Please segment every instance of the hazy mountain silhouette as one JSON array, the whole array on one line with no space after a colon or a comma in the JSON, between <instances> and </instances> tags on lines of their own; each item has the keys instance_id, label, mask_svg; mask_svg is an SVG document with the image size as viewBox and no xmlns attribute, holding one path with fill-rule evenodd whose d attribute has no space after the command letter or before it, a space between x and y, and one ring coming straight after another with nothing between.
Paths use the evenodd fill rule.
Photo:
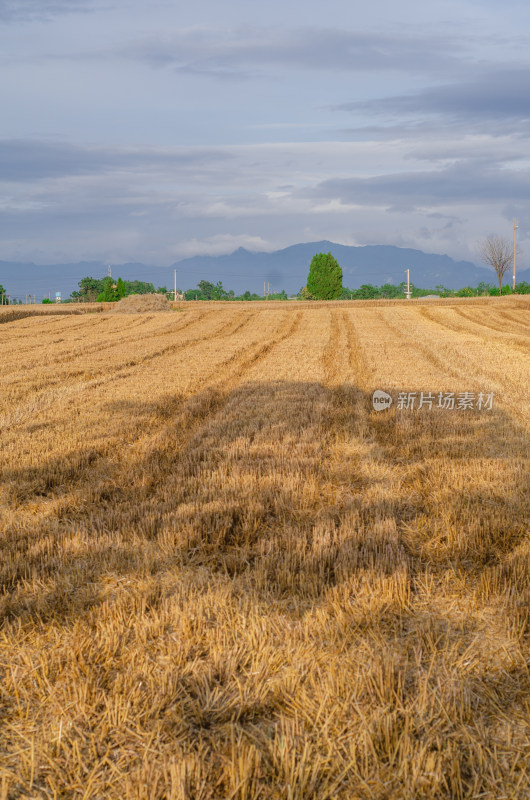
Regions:
<instances>
[{"instance_id":1,"label":"hazy mountain silhouette","mask_svg":"<svg viewBox=\"0 0 530 800\"><path fill-rule=\"evenodd\" d=\"M455 261L446 255L430 254L417 250L386 245L346 246L324 241L294 245L271 253L253 252L240 248L231 254L218 256L196 256L181 260L166 268L138 263L112 265L112 276L131 280L138 279L173 288L174 270L177 269L177 286L182 289L194 288L199 280L222 281L224 287L239 293L248 290L262 294L265 282L270 284L270 291L286 290L289 294L298 291L306 282L309 265L314 253L331 251L343 269L343 285L354 289L365 283L380 285L387 282L398 284L406 278L405 269L410 268L411 283L423 288L433 288L439 284L456 289L469 285L476 286L480 280L496 284L496 276L493 271L466 261ZM100 262L85 262L44 265L0 261L0 282L12 296L24 298L26 293L39 297L62 290L64 298L78 287L78 281L84 276L101 277L107 275L107 264ZM518 270L517 279L530 282L530 270ZM503 281L511 284L511 268Z\"/></svg>"}]
</instances>

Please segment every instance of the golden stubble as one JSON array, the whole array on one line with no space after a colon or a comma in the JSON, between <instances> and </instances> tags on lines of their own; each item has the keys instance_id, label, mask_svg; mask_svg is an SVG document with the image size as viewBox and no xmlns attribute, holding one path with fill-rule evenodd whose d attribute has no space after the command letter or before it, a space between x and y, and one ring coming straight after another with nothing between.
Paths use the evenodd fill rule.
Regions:
<instances>
[{"instance_id":1,"label":"golden stubble","mask_svg":"<svg viewBox=\"0 0 530 800\"><path fill-rule=\"evenodd\" d=\"M528 377L529 305L519 298L477 303L189 304L171 314L32 316L1 325L2 391L0 402L1 461L0 560L0 798L186 799L528 798L530 714ZM495 391L493 411L371 410L371 392L377 388L393 391Z\"/></svg>"}]
</instances>

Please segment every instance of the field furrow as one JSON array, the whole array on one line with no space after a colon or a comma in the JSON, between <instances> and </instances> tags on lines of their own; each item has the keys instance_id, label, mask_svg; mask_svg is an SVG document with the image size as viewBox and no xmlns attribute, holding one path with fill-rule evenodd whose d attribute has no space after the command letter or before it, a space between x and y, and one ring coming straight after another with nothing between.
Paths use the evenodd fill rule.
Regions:
<instances>
[{"instance_id":1,"label":"field furrow","mask_svg":"<svg viewBox=\"0 0 530 800\"><path fill-rule=\"evenodd\" d=\"M524 348L527 308L506 298L485 308L469 305L310 303L197 304L173 314L31 317L0 326L0 354L6 361L0 410L0 799L116 800L348 800L529 799L530 599L528 353ZM398 408L398 393L494 391L493 409ZM372 391L391 391L395 402L383 412L373 410Z\"/></svg>"},{"instance_id":2,"label":"field furrow","mask_svg":"<svg viewBox=\"0 0 530 800\"><path fill-rule=\"evenodd\" d=\"M487 344L496 341L501 342L504 347L519 350L527 354L530 348L530 341L527 331L523 326L519 327L512 322L500 321L497 325L489 316L484 320L484 314L468 313L458 307L450 317L447 313L442 316L426 309L422 309L423 315L444 328L468 335L475 336Z\"/></svg>"}]
</instances>

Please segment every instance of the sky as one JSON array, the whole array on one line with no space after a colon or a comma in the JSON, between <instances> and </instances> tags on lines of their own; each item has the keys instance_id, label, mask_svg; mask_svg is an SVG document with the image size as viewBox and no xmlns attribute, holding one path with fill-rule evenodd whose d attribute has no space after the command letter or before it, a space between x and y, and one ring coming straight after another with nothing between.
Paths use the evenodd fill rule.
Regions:
<instances>
[{"instance_id":1,"label":"sky","mask_svg":"<svg viewBox=\"0 0 530 800\"><path fill-rule=\"evenodd\" d=\"M348 245L393 244L478 262L478 242L490 235L513 236L513 219L517 218L522 268L530 229L530 5L519 0L444 0L361 3L357 0L250 3L246 0L196 0L192 3L127 0L0 0L0 260L32 261L38 264L92 260L115 264L134 261L165 266L190 255L230 253L239 247L267 252L301 242L328 240Z\"/></svg>"}]
</instances>

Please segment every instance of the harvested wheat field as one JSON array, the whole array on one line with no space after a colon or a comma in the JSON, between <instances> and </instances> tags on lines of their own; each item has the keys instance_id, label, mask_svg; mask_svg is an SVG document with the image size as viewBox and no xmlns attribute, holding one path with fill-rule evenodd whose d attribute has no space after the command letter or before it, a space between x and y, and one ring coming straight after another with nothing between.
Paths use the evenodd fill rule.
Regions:
<instances>
[{"instance_id":1,"label":"harvested wheat field","mask_svg":"<svg viewBox=\"0 0 530 800\"><path fill-rule=\"evenodd\" d=\"M174 312L27 317L0 325L1 395L0 798L95 800L320 800L530 797L530 471L529 467L530 305L525 298L492 299L482 302L184 304ZM394 397L390 409L373 411L371 393L380 388Z\"/></svg>"}]
</instances>

